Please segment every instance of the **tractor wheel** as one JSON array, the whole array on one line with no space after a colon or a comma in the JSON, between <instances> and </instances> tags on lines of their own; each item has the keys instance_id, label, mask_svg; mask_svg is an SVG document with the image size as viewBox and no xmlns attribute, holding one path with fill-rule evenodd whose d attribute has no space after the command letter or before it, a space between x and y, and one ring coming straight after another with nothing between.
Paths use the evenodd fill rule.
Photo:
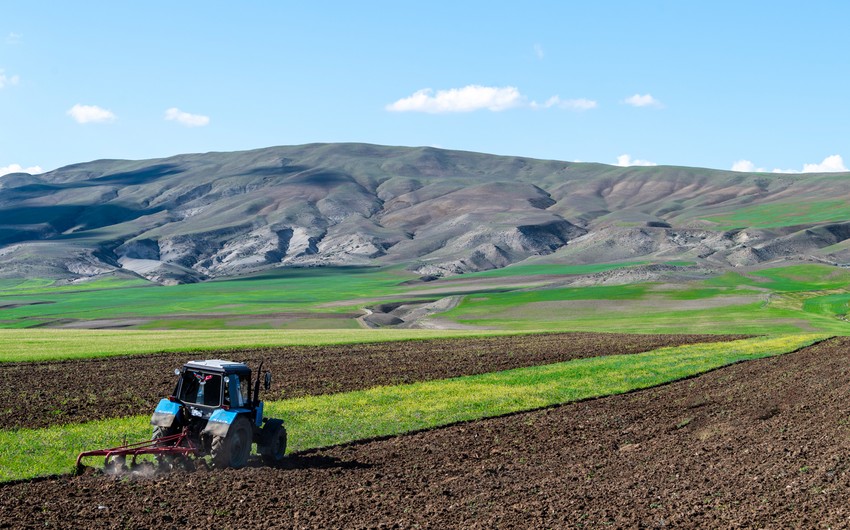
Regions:
<instances>
[{"instance_id":1,"label":"tractor wheel","mask_svg":"<svg viewBox=\"0 0 850 530\"><path fill-rule=\"evenodd\" d=\"M285 428L280 421L274 423L268 422L262 431L269 431L263 433L263 438L267 442L258 448L263 457L264 462L268 465L274 465L280 462L284 457L287 444L287 433Z\"/></svg>"},{"instance_id":2,"label":"tractor wheel","mask_svg":"<svg viewBox=\"0 0 850 530\"><path fill-rule=\"evenodd\" d=\"M168 436L170 436L180 433L179 429L173 426L171 427L167 427L155 426L153 430L152 436L152 440Z\"/></svg>"},{"instance_id":3,"label":"tractor wheel","mask_svg":"<svg viewBox=\"0 0 850 530\"><path fill-rule=\"evenodd\" d=\"M167 455L157 455L154 457L160 471L170 471L174 466L175 460L173 456ZM152 439L153 440L160 438L177 434L179 431L176 426L168 427L155 426L153 430Z\"/></svg>"},{"instance_id":4,"label":"tractor wheel","mask_svg":"<svg viewBox=\"0 0 850 530\"><path fill-rule=\"evenodd\" d=\"M231 426L226 436L215 436L212 441L210 453L216 468L224 468L229 467L238 469L244 467L247 463L250 454L252 442L252 431L250 423L245 417L238 417Z\"/></svg>"}]
</instances>

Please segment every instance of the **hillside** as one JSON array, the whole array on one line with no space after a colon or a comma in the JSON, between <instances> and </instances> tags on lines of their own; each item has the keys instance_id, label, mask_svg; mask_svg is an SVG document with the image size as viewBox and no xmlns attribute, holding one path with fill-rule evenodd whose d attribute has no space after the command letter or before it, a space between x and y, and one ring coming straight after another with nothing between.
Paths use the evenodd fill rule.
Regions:
<instances>
[{"instance_id":1,"label":"hillside","mask_svg":"<svg viewBox=\"0 0 850 530\"><path fill-rule=\"evenodd\" d=\"M702 270L716 271L768 262L817 261L842 266L850 261L850 206L842 199L850 194L850 174L755 174L682 167L626 167L539 160L427 148L390 147L360 144L313 144L228 153L189 154L144 161L102 160L68 166L42 175L13 174L0 177L0 278L45 278L74 281L107 275L140 276L157 283L186 283L286 266L400 264L422 276L441 276L499 268L533 258L575 264L611 263L623 260L683 260Z\"/></svg>"}]
</instances>

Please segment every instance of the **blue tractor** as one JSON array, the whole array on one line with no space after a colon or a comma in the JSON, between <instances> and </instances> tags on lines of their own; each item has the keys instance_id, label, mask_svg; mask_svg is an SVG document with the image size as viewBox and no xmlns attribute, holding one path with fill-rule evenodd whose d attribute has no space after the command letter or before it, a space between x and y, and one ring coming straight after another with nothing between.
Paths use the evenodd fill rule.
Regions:
<instances>
[{"instance_id":1,"label":"blue tractor","mask_svg":"<svg viewBox=\"0 0 850 530\"><path fill-rule=\"evenodd\" d=\"M153 435L151 441L81 453L77 460L78 473L83 469L81 458L92 456L105 456L105 469L114 468L117 464L124 468L127 456L132 456L131 468L136 464L136 456L147 454L155 456L161 466L171 466L178 461L186 463L189 459L176 457L210 456L215 468L240 468L247 465L253 444L257 444L257 452L267 464L276 464L284 458L287 441L287 434L282 420L263 417L263 402L259 400L262 362L253 381L251 369L244 363L216 359L188 362L174 373L179 376L173 395L160 401L152 416ZM262 376L265 389L269 389L272 375L267 370Z\"/></svg>"}]
</instances>

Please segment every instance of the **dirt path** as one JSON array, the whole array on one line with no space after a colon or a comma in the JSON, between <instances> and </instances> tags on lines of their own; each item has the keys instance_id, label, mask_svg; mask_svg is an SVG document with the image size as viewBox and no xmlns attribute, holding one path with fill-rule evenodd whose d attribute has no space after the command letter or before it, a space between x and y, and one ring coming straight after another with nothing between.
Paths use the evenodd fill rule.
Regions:
<instances>
[{"instance_id":1,"label":"dirt path","mask_svg":"<svg viewBox=\"0 0 850 530\"><path fill-rule=\"evenodd\" d=\"M55 479L0 486L0 526L58 528L71 520L86 528L249 528L411 528L632 528L655 527L694 528L847 528L850 520L850 338L830 340L797 353L735 365L695 378L640 392L471 423L378 441L306 453L289 459L285 467L174 474L158 478L131 480L92 476Z\"/></svg>"},{"instance_id":2,"label":"dirt path","mask_svg":"<svg viewBox=\"0 0 850 530\"><path fill-rule=\"evenodd\" d=\"M630 354L670 345L735 339L742 336L685 335L634 335L571 333L484 338L424 340L322 347L295 347L246 350L234 352L175 353L64 362L0 364L0 428L35 427L91 421L95 419L151 413L157 401L172 392L175 379L172 371L190 359L205 358L223 358L248 362L255 368L263 358L274 375L272 390L264 395L267 400L337 392L496 371L519 367L545 364L577 358L614 354Z\"/></svg>"}]
</instances>

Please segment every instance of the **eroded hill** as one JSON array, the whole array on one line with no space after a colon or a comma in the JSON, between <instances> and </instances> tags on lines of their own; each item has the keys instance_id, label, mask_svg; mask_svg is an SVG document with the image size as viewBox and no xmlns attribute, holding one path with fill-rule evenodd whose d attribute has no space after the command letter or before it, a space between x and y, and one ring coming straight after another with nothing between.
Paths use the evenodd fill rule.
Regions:
<instances>
[{"instance_id":1,"label":"eroded hill","mask_svg":"<svg viewBox=\"0 0 850 530\"><path fill-rule=\"evenodd\" d=\"M183 283L286 266L400 264L424 276L439 276L497 268L542 255L574 263L606 263L637 258L691 261L713 270L768 262L810 260L839 264L850 262L850 207L843 198L850 195L850 174L790 175L754 174L679 167L622 167L499 156L428 148L410 148L355 144L313 144L228 153L190 154L145 161L103 160L65 167L42 175L12 174L0 178L0 276L80 279L107 274L139 275L157 283Z\"/></svg>"}]
</instances>

